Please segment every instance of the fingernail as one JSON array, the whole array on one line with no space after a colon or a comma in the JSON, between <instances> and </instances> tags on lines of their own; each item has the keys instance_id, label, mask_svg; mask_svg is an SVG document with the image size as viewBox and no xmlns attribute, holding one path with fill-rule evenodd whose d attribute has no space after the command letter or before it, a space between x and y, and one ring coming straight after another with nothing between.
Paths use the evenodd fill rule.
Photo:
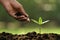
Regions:
<instances>
[{"instance_id":1,"label":"fingernail","mask_svg":"<svg viewBox=\"0 0 60 40\"><path fill-rule=\"evenodd\" d=\"M27 18L27 21L30 22L30 20L31 19Z\"/></svg>"}]
</instances>

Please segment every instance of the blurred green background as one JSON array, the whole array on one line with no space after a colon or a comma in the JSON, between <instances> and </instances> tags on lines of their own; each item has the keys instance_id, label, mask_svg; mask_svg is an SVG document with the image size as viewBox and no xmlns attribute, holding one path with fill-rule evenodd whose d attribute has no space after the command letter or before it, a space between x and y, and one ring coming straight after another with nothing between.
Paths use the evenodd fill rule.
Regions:
<instances>
[{"instance_id":1,"label":"blurred green background","mask_svg":"<svg viewBox=\"0 0 60 40\"><path fill-rule=\"evenodd\" d=\"M43 33L56 33L60 34L60 0L16 0L18 1L22 4L24 8L27 13L28 14L29 14L30 19L33 19L38 20L39 17L42 17L43 21L49 20L51 21L41 26L31 21L30 23L21 22L14 19L10 16L8 14L2 5L0 3L0 32L7 32L15 34L22 34L35 31L36 31L38 34L40 30L42 34Z\"/></svg>"}]
</instances>

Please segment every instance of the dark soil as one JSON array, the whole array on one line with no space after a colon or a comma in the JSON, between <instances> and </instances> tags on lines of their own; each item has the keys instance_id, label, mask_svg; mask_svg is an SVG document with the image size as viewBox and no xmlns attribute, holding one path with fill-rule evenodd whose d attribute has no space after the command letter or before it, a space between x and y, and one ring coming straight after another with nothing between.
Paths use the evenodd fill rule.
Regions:
<instances>
[{"instance_id":1,"label":"dark soil","mask_svg":"<svg viewBox=\"0 0 60 40\"><path fill-rule=\"evenodd\" d=\"M52 34L54 33L46 34L40 34L35 32L31 32L30 34L30 32L26 34L18 35L16 34L14 35L10 33L8 33L2 32L4 33L0 33L0 40L60 40L60 34Z\"/></svg>"}]
</instances>

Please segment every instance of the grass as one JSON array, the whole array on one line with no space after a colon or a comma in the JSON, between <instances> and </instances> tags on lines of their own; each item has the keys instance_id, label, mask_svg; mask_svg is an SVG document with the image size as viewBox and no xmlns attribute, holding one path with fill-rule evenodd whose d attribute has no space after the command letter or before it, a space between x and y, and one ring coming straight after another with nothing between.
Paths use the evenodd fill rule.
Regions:
<instances>
[{"instance_id":1,"label":"grass","mask_svg":"<svg viewBox=\"0 0 60 40\"><path fill-rule=\"evenodd\" d=\"M8 28L0 28L0 33L3 32L7 32L15 34L26 34L26 33L35 31L35 32L39 33L39 26L35 24L26 26L24 27L16 27L18 26L15 26L19 24L12 23L13 25L10 29L10 25ZM46 25L41 27L41 31L42 35L44 33L55 33L60 34L60 28L56 26L52 23L51 22L48 26L48 23L46 27ZM11 23L10 24L11 26ZM13 27L13 28L12 29L12 27Z\"/></svg>"},{"instance_id":2,"label":"grass","mask_svg":"<svg viewBox=\"0 0 60 40\"><path fill-rule=\"evenodd\" d=\"M26 28L22 28L14 29L1 29L0 32L7 32L15 34L27 34L25 33L36 31L38 34L39 32L38 28L34 27L36 28L30 28L32 27L28 28L24 27ZM59 32L60 28L42 28L41 33L55 33L60 34L60 30Z\"/></svg>"}]
</instances>

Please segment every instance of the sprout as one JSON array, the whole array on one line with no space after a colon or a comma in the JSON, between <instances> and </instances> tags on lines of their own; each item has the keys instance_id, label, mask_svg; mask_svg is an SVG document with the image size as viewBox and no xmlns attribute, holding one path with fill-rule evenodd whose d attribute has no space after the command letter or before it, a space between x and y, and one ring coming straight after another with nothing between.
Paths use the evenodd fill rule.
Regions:
<instances>
[{"instance_id":1,"label":"sprout","mask_svg":"<svg viewBox=\"0 0 60 40\"><path fill-rule=\"evenodd\" d=\"M43 22L42 18L40 16L38 20L39 21L37 21L33 19L30 19L35 23L36 23L40 25L44 24L50 21L51 20L47 20Z\"/></svg>"},{"instance_id":2,"label":"sprout","mask_svg":"<svg viewBox=\"0 0 60 40\"><path fill-rule=\"evenodd\" d=\"M35 23L40 25L40 26L50 21L51 20L47 20L43 22L42 18L40 16L38 20L39 21L37 21L33 19L30 19ZM39 33L41 33L41 27L39 27Z\"/></svg>"}]
</instances>

